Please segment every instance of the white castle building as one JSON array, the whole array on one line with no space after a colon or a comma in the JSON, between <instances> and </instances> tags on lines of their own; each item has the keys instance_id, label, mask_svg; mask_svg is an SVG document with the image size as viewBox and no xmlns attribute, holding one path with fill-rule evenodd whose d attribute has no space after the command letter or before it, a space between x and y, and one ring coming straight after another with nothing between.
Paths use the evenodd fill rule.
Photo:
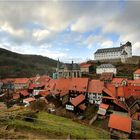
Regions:
<instances>
[{"instance_id":1,"label":"white castle building","mask_svg":"<svg viewBox=\"0 0 140 140\"><path fill-rule=\"evenodd\" d=\"M121 61L125 61L126 58L128 58L132 57L132 47L131 42L128 41L126 44L120 45L120 47L107 48L103 49L98 49L94 54L94 58L95 60L99 60L114 59L121 59Z\"/></svg>"}]
</instances>

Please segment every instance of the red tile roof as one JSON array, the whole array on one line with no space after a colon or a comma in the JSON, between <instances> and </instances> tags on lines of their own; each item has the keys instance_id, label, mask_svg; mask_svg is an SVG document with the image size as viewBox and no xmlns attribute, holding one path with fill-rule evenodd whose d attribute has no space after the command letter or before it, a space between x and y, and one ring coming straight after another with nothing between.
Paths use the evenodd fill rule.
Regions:
<instances>
[{"instance_id":1,"label":"red tile roof","mask_svg":"<svg viewBox=\"0 0 140 140\"><path fill-rule=\"evenodd\" d=\"M44 90L45 91L40 91L39 94L40 95L44 97L45 97L51 94L50 91Z\"/></svg>"},{"instance_id":2,"label":"red tile roof","mask_svg":"<svg viewBox=\"0 0 140 140\"><path fill-rule=\"evenodd\" d=\"M85 110L86 108L85 104L82 104L78 106L81 110Z\"/></svg>"},{"instance_id":3,"label":"red tile roof","mask_svg":"<svg viewBox=\"0 0 140 140\"><path fill-rule=\"evenodd\" d=\"M15 80L14 78L4 78L6 79L3 79L0 81L4 83L11 82L13 83Z\"/></svg>"},{"instance_id":4,"label":"red tile roof","mask_svg":"<svg viewBox=\"0 0 140 140\"><path fill-rule=\"evenodd\" d=\"M136 74L140 74L140 69L138 69L133 73Z\"/></svg>"},{"instance_id":5,"label":"red tile roof","mask_svg":"<svg viewBox=\"0 0 140 140\"><path fill-rule=\"evenodd\" d=\"M102 93L102 91L104 87L104 82L103 82L99 80L91 80L89 83L88 88L88 92L91 93Z\"/></svg>"},{"instance_id":6,"label":"red tile roof","mask_svg":"<svg viewBox=\"0 0 140 140\"><path fill-rule=\"evenodd\" d=\"M16 78L14 82L16 84L24 84L28 83L29 79L27 78Z\"/></svg>"},{"instance_id":7,"label":"red tile roof","mask_svg":"<svg viewBox=\"0 0 140 140\"><path fill-rule=\"evenodd\" d=\"M114 99L113 102L114 103L118 106L127 111L128 111L128 110L125 104L124 104L120 101L118 99Z\"/></svg>"},{"instance_id":8,"label":"red tile roof","mask_svg":"<svg viewBox=\"0 0 140 140\"><path fill-rule=\"evenodd\" d=\"M128 80L125 78L113 78L111 83L114 84L121 84L123 80L127 80L126 81Z\"/></svg>"},{"instance_id":9,"label":"red tile roof","mask_svg":"<svg viewBox=\"0 0 140 140\"><path fill-rule=\"evenodd\" d=\"M24 96L28 96L29 94L27 90L22 90L18 92L20 93L20 94Z\"/></svg>"},{"instance_id":10,"label":"red tile roof","mask_svg":"<svg viewBox=\"0 0 140 140\"><path fill-rule=\"evenodd\" d=\"M110 117L108 127L115 129L120 130L124 132L131 133L131 119L128 117L120 116L115 114L111 114Z\"/></svg>"},{"instance_id":11,"label":"red tile roof","mask_svg":"<svg viewBox=\"0 0 140 140\"><path fill-rule=\"evenodd\" d=\"M85 64L83 63L79 65L81 66L79 67L83 68L87 68L93 65L91 64Z\"/></svg>"},{"instance_id":12,"label":"red tile roof","mask_svg":"<svg viewBox=\"0 0 140 140\"><path fill-rule=\"evenodd\" d=\"M101 74L100 79L102 81L111 81L113 78L113 73L109 72L105 72Z\"/></svg>"},{"instance_id":13,"label":"red tile roof","mask_svg":"<svg viewBox=\"0 0 140 140\"><path fill-rule=\"evenodd\" d=\"M70 84L70 88L68 89L81 92L86 92L87 91L88 83L89 79L87 78L72 78L72 80Z\"/></svg>"},{"instance_id":14,"label":"red tile roof","mask_svg":"<svg viewBox=\"0 0 140 140\"><path fill-rule=\"evenodd\" d=\"M34 97L30 97L25 99L22 101L30 102L28 103L35 101L35 98Z\"/></svg>"},{"instance_id":15,"label":"red tile roof","mask_svg":"<svg viewBox=\"0 0 140 140\"><path fill-rule=\"evenodd\" d=\"M101 103L99 106L99 108L108 109L109 107L109 105L107 104Z\"/></svg>"},{"instance_id":16,"label":"red tile roof","mask_svg":"<svg viewBox=\"0 0 140 140\"><path fill-rule=\"evenodd\" d=\"M50 78L51 79L48 75L43 75L45 76L39 76L41 77L34 82L43 83L49 82Z\"/></svg>"},{"instance_id":17,"label":"red tile roof","mask_svg":"<svg viewBox=\"0 0 140 140\"><path fill-rule=\"evenodd\" d=\"M122 86L115 87L115 85L110 84L106 84L106 88L104 88L104 92L105 92L109 95L113 97L119 97L117 96L121 97L125 97L124 87Z\"/></svg>"},{"instance_id":18,"label":"red tile roof","mask_svg":"<svg viewBox=\"0 0 140 140\"><path fill-rule=\"evenodd\" d=\"M140 85L140 79L137 79L133 80L129 80L129 83L132 85Z\"/></svg>"},{"instance_id":19,"label":"red tile roof","mask_svg":"<svg viewBox=\"0 0 140 140\"><path fill-rule=\"evenodd\" d=\"M56 83L55 90L64 91L68 91L69 90L70 82L71 84L71 79L67 79L62 78L58 79L54 82Z\"/></svg>"},{"instance_id":20,"label":"red tile roof","mask_svg":"<svg viewBox=\"0 0 140 140\"><path fill-rule=\"evenodd\" d=\"M14 93L16 94L13 94L13 99L15 99L15 100L20 98L20 95L18 93Z\"/></svg>"},{"instance_id":21,"label":"red tile roof","mask_svg":"<svg viewBox=\"0 0 140 140\"><path fill-rule=\"evenodd\" d=\"M85 100L85 96L82 94L79 95L70 101L72 105L77 106L78 105Z\"/></svg>"}]
</instances>

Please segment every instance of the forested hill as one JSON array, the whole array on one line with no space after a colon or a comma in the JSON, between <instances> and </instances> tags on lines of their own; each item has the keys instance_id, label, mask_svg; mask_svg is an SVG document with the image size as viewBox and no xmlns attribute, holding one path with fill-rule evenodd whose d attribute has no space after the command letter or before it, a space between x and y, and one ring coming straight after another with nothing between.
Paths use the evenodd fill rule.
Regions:
<instances>
[{"instance_id":1,"label":"forested hill","mask_svg":"<svg viewBox=\"0 0 140 140\"><path fill-rule=\"evenodd\" d=\"M43 75L44 74L52 74L53 71L54 73L57 63L57 61L49 58L48 57L44 57L39 55L24 55L13 52L0 48L0 78L15 77L28 77L35 76L37 74Z\"/></svg>"}]
</instances>

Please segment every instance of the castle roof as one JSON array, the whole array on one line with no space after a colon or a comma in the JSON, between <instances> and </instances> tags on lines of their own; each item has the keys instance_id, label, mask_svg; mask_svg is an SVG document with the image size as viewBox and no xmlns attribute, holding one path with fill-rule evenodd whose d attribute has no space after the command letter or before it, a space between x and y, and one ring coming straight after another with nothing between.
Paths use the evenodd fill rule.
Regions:
<instances>
[{"instance_id":1,"label":"castle roof","mask_svg":"<svg viewBox=\"0 0 140 140\"><path fill-rule=\"evenodd\" d=\"M95 54L100 53L104 53L113 52L117 52L115 51L119 52L117 51L122 51L123 47L115 47L111 48L99 49L95 52Z\"/></svg>"},{"instance_id":2,"label":"castle roof","mask_svg":"<svg viewBox=\"0 0 140 140\"><path fill-rule=\"evenodd\" d=\"M124 44L119 47L106 48L102 49L98 49L95 53L95 54L102 53L115 52L121 51L120 52L123 50L124 46L131 46L131 42L127 41L129 42L126 42L126 44Z\"/></svg>"}]
</instances>

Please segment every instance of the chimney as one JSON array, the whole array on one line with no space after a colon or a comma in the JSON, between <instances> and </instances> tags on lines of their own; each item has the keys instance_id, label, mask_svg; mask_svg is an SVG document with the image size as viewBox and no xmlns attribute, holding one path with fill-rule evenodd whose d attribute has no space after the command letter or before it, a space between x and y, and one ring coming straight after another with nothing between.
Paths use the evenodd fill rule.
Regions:
<instances>
[{"instance_id":1,"label":"chimney","mask_svg":"<svg viewBox=\"0 0 140 140\"><path fill-rule=\"evenodd\" d=\"M115 84L115 96L117 99L118 93L118 84Z\"/></svg>"}]
</instances>

